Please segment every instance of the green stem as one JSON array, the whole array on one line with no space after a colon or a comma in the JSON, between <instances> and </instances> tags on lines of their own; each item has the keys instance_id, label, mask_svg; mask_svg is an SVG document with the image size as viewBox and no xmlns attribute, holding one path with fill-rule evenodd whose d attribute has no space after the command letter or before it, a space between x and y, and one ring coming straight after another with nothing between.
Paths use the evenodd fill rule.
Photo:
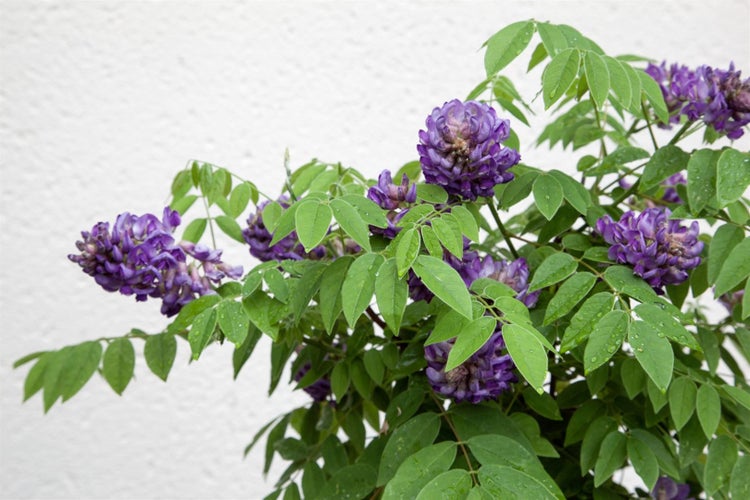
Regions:
<instances>
[{"instance_id":1,"label":"green stem","mask_svg":"<svg viewBox=\"0 0 750 500\"><path fill-rule=\"evenodd\" d=\"M683 125L680 129L672 138L668 143L668 145L674 145L683 135L690 127L693 123L689 121Z\"/></svg>"},{"instance_id":2,"label":"green stem","mask_svg":"<svg viewBox=\"0 0 750 500\"><path fill-rule=\"evenodd\" d=\"M654 134L652 128L650 121L648 117L647 111L643 102L641 102L641 109L642 109L649 133L653 145L655 150L659 148L659 147Z\"/></svg>"},{"instance_id":3,"label":"green stem","mask_svg":"<svg viewBox=\"0 0 750 500\"><path fill-rule=\"evenodd\" d=\"M519 255L512 243L510 233L506 229L502 223L498 213L495 207L493 202L491 201L488 205L495 221L508 246L511 253L515 259L519 259Z\"/></svg>"},{"instance_id":4,"label":"green stem","mask_svg":"<svg viewBox=\"0 0 750 500\"><path fill-rule=\"evenodd\" d=\"M206 196L201 196L204 206L207 217L206 217L208 224L211 237L212 244L214 249L218 248L217 247L216 243L214 230L213 225L213 221L210 215L210 211Z\"/></svg>"}]
</instances>

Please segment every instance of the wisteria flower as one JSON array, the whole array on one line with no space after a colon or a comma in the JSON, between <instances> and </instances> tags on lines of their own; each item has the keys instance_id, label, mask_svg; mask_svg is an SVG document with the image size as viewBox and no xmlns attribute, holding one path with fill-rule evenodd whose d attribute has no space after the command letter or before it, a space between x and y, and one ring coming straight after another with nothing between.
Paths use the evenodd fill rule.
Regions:
<instances>
[{"instance_id":1,"label":"wisteria flower","mask_svg":"<svg viewBox=\"0 0 750 500\"><path fill-rule=\"evenodd\" d=\"M388 228L379 228L371 225L370 230L375 234L381 234L389 239L393 239L401 228L396 226L398 222L408 211L410 205L416 202L416 184L410 182L406 174L403 175L400 185L393 182L390 170L383 170L379 175L377 184L371 186L368 190L367 197L384 209L389 211L386 216L388 223Z\"/></svg>"},{"instance_id":2,"label":"wisteria flower","mask_svg":"<svg viewBox=\"0 0 750 500\"><path fill-rule=\"evenodd\" d=\"M651 497L656 500L689 500L690 488L688 484L682 483L676 483L674 480L667 476L662 476L657 481L651 493Z\"/></svg>"},{"instance_id":3,"label":"wisteria flower","mask_svg":"<svg viewBox=\"0 0 750 500\"><path fill-rule=\"evenodd\" d=\"M67 257L77 264L105 290L126 295L135 295L136 300L145 301L149 297L162 299L161 312L168 316L174 315L187 303L199 296L215 293L211 284L219 284L224 277L236 279L242 276L242 267L233 267L221 262L221 251L188 242L176 243L172 234L180 222L179 214L166 206L161 220L152 214L138 216L126 212L118 215L111 229L108 222L99 222L89 231L82 231L83 240L75 243L81 254L72 254ZM191 256L195 261L188 263L187 256Z\"/></svg>"},{"instance_id":4,"label":"wisteria flower","mask_svg":"<svg viewBox=\"0 0 750 500\"><path fill-rule=\"evenodd\" d=\"M447 359L454 342L453 340L434 344L426 346L424 350L427 363L426 374L432 388L436 393L459 402L467 401L475 404L483 401L496 399L504 391L510 389L512 383L518 381L514 372L515 366L510 356L505 350L505 345L499 328L479 350L463 363L457 367L447 372L445 370Z\"/></svg>"},{"instance_id":5,"label":"wisteria flower","mask_svg":"<svg viewBox=\"0 0 750 500\"><path fill-rule=\"evenodd\" d=\"M688 278L687 272L699 265L701 261L700 255L704 243L698 240L699 229L697 221L687 227L682 225L680 220L669 218L671 212L666 208L648 208L638 215L628 210L617 223L608 214L596 222L596 229L611 246L609 250L609 258L623 264L628 264L633 267L633 272L648 282L657 293L663 293L662 287L666 285L678 285Z\"/></svg>"},{"instance_id":6,"label":"wisteria flower","mask_svg":"<svg viewBox=\"0 0 750 500\"><path fill-rule=\"evenodd\" d=\"M476 101L463 102L455 99L436 109L426 118L426 129L419 132L420 143L417 147L423 172L426 182L442 186L449 194L459 196L469 200L474 200L478 197L488 197L494 194L493 188L499 184L508 182L514 178L509 169L520 161L520 156L517 151L502 144L509 136L510 130L509 121L498 117L494 109L487 105Z\"/></svg>"}]
</instances>

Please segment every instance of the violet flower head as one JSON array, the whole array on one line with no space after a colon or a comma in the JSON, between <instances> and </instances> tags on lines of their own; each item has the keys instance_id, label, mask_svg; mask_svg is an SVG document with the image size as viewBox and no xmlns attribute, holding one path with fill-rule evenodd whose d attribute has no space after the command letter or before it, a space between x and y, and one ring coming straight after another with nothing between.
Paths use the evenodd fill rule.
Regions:
<instances>
[{"instance_id":1,"label":"violet flower head","mask_svg":"<svg viewBox=\"0 0 750 500\"><path fill-rule=\"evenodd\" d=\"M274 237L264 225L262 215L263 210L271 201L267 200L258 205L255 214L250 215L247 221L248 227L242 231L244 240L248 243L250 254L263 262L274 260L280 261L288 259L295 260L300 260L304 258L310 258L319 259L325 256L326 252L325 248L321 246L317 247L306 253L303 246L299 241L296 232L292 232L273 245L269 245ZM276 201L285 209L290 206L288 197L282 196Z\"/></svg>"},{"instance_id":2,"label":"violet flower head","mask_svg":"<svg viewBox=\"0 0 750 500\"><path fill-rule=\"evenodd\" d=\"M463 363L457 367L447 372L445 370L447 359L454 342L453 340L429 345L424 348L427 364L426 375L433 389L436 393L459 402L468 401L475 404L487 400L497 399L502 392L510 389L512 383L517 381L514 371L515 366L509 354L504 351L505 345L499 328L479 350Z\"/></svg>"},{"instance_id":3,"label":"violet flower head","mask_svg":"<svg viewBox=\"0 0 750 500\"><path fill-rule=\"evenodd\" d=\"M79 265L85 273L91 275L100 286L110 292L119 292L124 295L135 295L136 300L145 301L149 297L162 299L161 312L168 316L176 315L182 306L199 296L214 293L211 284L219 284L224 277L238 279L242 274L242 268L229 266L221 261L221 251L187 242L176 243L172 234L180 222L179 214L166 206L161 221L153 213L139 216L126 213L119 214L110 232L110 223L102 222L95 225L90 232L82 232L83 240L75 243L81 253L77 255L72 254L67 257ZM187 263L187 255L194 258L195 262Z\"/></svg>"},{"instance_id":4,"label":"violet flower head","mask_svg":"<svg viewBox=\"0 0 750 500\"><path fill-rule=\"evenodd\" d=\"M396 226L398 222L409 210L408 205L412 204L416 202L416 183L410 183L406 174L403 175L400 185L393 182L391 172L387 169L382 171L379 175L377 184L370 187L367 194L368 198L377 204L382 208L389 211L386 216L388 223L388 228L379 228L371 225L370 230L375 234L380 234L389 239L395 238L401 228Z\"/></svg>"},{"instance_id":5,"label":"violet flower head","mask_svg":"<svg viewBox=\"0 0 750 500\"><path fill-rule=\"evenodd\" d=\"M688 484L682 483L676 483L674 480L667 476L662 476L657 481L651 493L651 497L656 500L691 500L688 496L690 493L690 488Z\"/></svg>"},{"instance_id":6,"label":"violet flower head","mask_svg":"<svg viewBox=\"0 0 750 500\"><path fill-rule=\"evenodd\" d=\"M426 130L420 130L419 137L420 143L417 148L426 182L440 185L450 194L473 200L479 197L492 196L494 186L511 181L514 176L507 170L519 162L520 156L518 152L501 144L509 137L510 129L509 121L499 118L494 109L487 105L476 101L462 102L455 99L433 110L426 120Z\"/></svg>"},{"instance_id":7,"label":"violet flower head","mask_svg":"<svg viewBox=\"0 0 750 500\"><path fill-rule=\"evenodd\" d=\"M599 219L596 224L596 229L611 246L609 250L609 258L619 263L628 264L633 267L633 272L648 282L657 293L663 293L662 286L680 284L688 278L687 271L698 266L701 262L700 255L704 243L698 240L699 228L695 221L688 227L681 225L681 220L669 219L670 211L665 208L648 208L638 215L630 211L624 213L619 221L615 222L608 215Z\"/></svg>"},{"instance_id":8,"label":"violet flower head","mask_svg":"<svg viewBox=\"0 0 750 500\"><path fill-rule=\"evenodd\" d=\"M684 202L680 197L676 189L676 185L687 185L687 180L681 172L677 172L663 181L661 185L666 188L662 197L665 202L677 204L683 204Z\"/></svg>"},{"instance_id":9,"label":"violet flower head","mask_svg":"<svg viewBox=\"0 0 750 500\"><path fill-rule=\"evenodd\" d=\"M744 134L744 128L750 121L750 79L741 80L741 71L735 71L732 63L727 70L715 69L706 65L700 67L693 71L684 66L673 64L668 68L664 61L658 66L651 64L644 70L659 84L670 114L670 123L678 123L682 114L690 121L701 120L720 134L724 134L731 139L737 139Z\"/></svg>"}]
</instances>

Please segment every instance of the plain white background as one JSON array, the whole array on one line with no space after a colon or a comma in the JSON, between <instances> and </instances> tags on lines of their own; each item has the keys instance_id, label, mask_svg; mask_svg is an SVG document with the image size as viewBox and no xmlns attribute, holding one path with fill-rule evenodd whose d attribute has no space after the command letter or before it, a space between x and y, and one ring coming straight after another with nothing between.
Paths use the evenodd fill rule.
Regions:
<instances>
[{"instance_id":1,"label":"plain white background","mask_svg":"<svg viewBox=\"0 0 750 500\"><path fill-rule=\"evenodd\" d=\"M294 166L314 157L357 167L373 178L382 168L395 168L416 157L417 131L432 108L454 97L463 98L483 77L481 44L493 33L512 21L529 18L572 24L612 54L635 53L686 63L726 67L730 61L750 73L750 6L747 0L638 2L620 1L478 2L242 2L0 2L0 164L2 168L0 290L0 498L149 498L214 499L259 498L272 489L273 473L265 483L260 473L262 454L259 448L243 461L242 450L257 429L275 415L307 402L306 395L282 388L268 399L268 343L264 340L237 380L232 382L231 347L212 346L197 363L188 366L189 348L182 344L167 385L148 372L137 345L136 378L120 398L97 375L75 398L43 415L39 396L21 405L23 382L27 369L11 370L12 362L24 354L104 336L119 336L134 326L156 333L167 323L158 313L158 303L135 304L132 299L103 292L67 258L81 230L124 211L159 213L167 199L170 179L191 157L226 166L255 181L261 189L275 196L282 184L284 148L289 148ZM530 150L531 141L541 129L528 130L519 124L524 162L548 168L569 168L573 157ZM527 99L533 99L540 75L523 73L528 54L507 70ZM233 248L225 260L250 268L254 264L244 248ZM747 139L735 145L747 149Z\"/></svg>"}]
</instances>

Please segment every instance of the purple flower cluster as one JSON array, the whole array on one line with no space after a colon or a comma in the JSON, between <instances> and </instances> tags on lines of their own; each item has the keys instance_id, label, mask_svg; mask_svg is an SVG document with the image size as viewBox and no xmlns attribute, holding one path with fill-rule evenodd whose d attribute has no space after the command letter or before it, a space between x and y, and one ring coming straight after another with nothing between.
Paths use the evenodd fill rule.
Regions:
<instances>
[{"instance_id":1,"label":"purple flower cluster","mask_svg":"<svg viewBox=\"0 0 750 500\"><path fill-rule=\"evenodd\" d=\"M515 176L507 170L520 161L520 154L514 149L501 145L509 136L510 130L509 120L499 119L494 109L487 105L476 101L462 102L455 99L433 110L426 120L426 130L420 130L419 137L420 143L417 147L423 172L427 183L440 185L450 194L473 200L479 197L494 196L493 187L499 184L509 182Z\"/></svg>"},{"instance_id":2,"label":"purple flower cluster","mask_svg":"<svg viewBox=\"0 0 750 500\"><path fill-rule=\"evenodd\" d=\"M683 204L684 202L679 195L676 188L677 185L687 185L687 180L682 172L678 172L661 182L661 186L665 188L661 200L664 202L672 204ZM630 188L633 185L621 178L618 182L621 187L626 190ZM651 200L646 200L645 203L647 207L652 208L659 206L660 204ZM635 199L631 199L631 203L635 202Z\"/></svg>"},{"instance_id":3,"label":"purple flower cluster","mask_svg":"<svg viewBox=\"0 0 750 500\"><path fill-rule=\"evenodd\" d=\"M416 202L416 184L410 183L406 174L403 175L400 185L393 182L390 170L383 170L379 175L377 184L370 187L367 194L368 198L377 204L382 208L389 211L387 215L388 227L383 229L372 226L369 229L376 234L381 234L389 239L393 239L400 230L396 225L401 218L408 212L408 205L412 204Z\"/></svg>"},{"instance_id":4,"label":"purple flower cluster","mask_svg":"<svg viewBox=\"0 0 750 500\"><path fill-rule=\"evenodd\" d=\"M212 250L205 246L186 242L176 243L172 234L180 222L179 214L165 207L161 221L153 214L138 216L126 212L118 215L111 229L108 222L98 222L92 229L81 233L83 240L75 243L81 254L70 254L67 258L76 263L104 289L113 292L118 291L124 295L135 295L136 300L144 301L149 297L162 299L161 312L168 316L174 315L187 303L199 296L214 293L212 284L217 284L225 277L236 279L242 276L242 267L233 267L221 262L221 250ZM187 264L187 255L196 260Z\"/></svg>"},{"instance_id":5,"label":"purple flower cluster","mask_svg":"<svg viewBox=\"0 0 750 500\"><path fill-rule=\"evenodd\" d=\"M262 215L263 209L271 202L267 200L258 205L256 213L251 215L247 220L248 227L243 230L243 237L248 244L250 254L263 262L275 260L279 261L288 259L295 260L300 260L304 258L310 258L319 259L324 257L326 253L325 248L321 246L317 247L306 253L303 246L299 241L296 232L292 232L273 245L269 245L274 237L264 225ZM285 209L290 206L288 197L283 196L278 199L278 203Z\"/></svg>"},{"instance_id":6,"label":"purple flower cluster","mask_svg":"<svg viewBox=\"0 0 750 500\"><path fill-rule=\"evenodd\" d=\"M509 389L511 384L517 380L513 370L515 366L509 355L504 352L504 344L500 325L487 342L467 360L459 366L447 372L445 368L448 356L455 340L433 344L425 347L425 357L428 365L426 374L434 391L457 402L468 401L476 403L486 400L496 399L502 392ZM491 278L506 284L517 292L516 298L521 301L528 307L534 307L540 292L528 293L529 270L525 259L521 258L512 262L504 261L495 261L489 256L480 259L478 252L466 251L462 260L446 255L445 260L458 271L468 287L478 278Z\"/></svg>"},{"instance_id":7,"label":"purple flower cluster","mask_svg":"<svg viewBox=\"0 0 750 500\"><path fill-rule=\"evenodd\" d=\"M688 484L682 483L677 483L668 476L662 476L657 481L651 493L651 497L656 500L689 500L690 488Z\"/></svg>"},{"instance_id":8,"label":"purple flower cluster","mask_svg":"<svg viewBox=\"0 0 750 500\"><path fill-rule=\"evenodd\" d=\"M648 208L638 215L630 211L625 213L617 223L608 215L599 219L596 224L596 229L611 246L609 250L609 258L619 263L626 263L632 266L634 273L648 282L657 293L663 293L662 286L680 284L688 278L687 271L698 266L701 262L700 255L704 243L698 240L699 228L695 221L688 227L681 225L681 220L669 219L670 211L665 208Z\"/></svg>"},{"instance_id":9,"label":"purple flower cluster","mask_svg":"<svg viewBox=\"0 0 750 500\"><path fill-rule=\"evenodd\" d=\"M426 346L424 350L427 363L426 375L433 389L436 393L452 399L456 402L468 401L475 404L487 400L495 399L504 391L510 389L510 384L517 381L513 370L515 366L510 356L504 350L505 346L501 331L498 329L479 350L463 363L450 371L445 371L446 362L454 341L442 342Z\"/></svg>"},{"instance_id":10,"label":"purple flower cluster","mask_svg":"<svg viewBox=\"0 0 750 500\"><path fill-rule=\"evenodd\" d=\"M744 134L743 127L750 122L750 78L742 80L740 71L735 71L732 63L727 71L704 65L693 71L684 66L674 64L667 68L666 62L658 66L651 64L646 68L646 72L659 83L669 111L671 123L677 123L683 114L690 121L696 121L700 119L720 133L726 134L730 139L737 139Z\"/></svg>"}]
</instances>

